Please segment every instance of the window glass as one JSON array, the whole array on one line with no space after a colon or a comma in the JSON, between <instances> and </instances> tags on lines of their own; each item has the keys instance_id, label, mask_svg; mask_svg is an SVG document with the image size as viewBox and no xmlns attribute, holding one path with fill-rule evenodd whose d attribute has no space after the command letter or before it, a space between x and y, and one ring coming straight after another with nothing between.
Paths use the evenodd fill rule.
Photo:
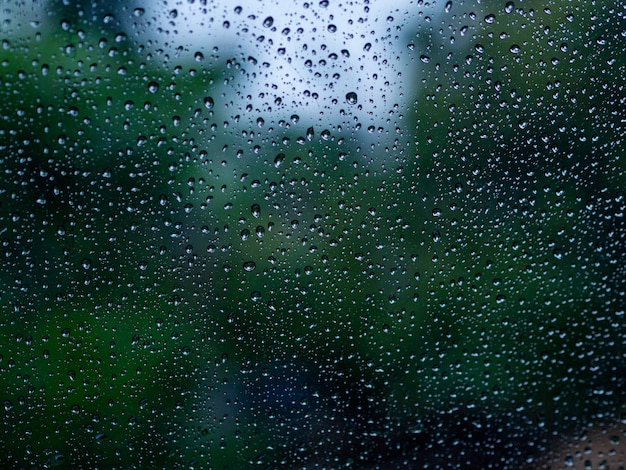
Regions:
<instances>
[{"instance_id":1,"label":"window glass","mask_svg":"<svg viewBox=\"0 0 626 470\"><path fill-rule=\"evenodd\" d=\"M3 2L0 17L0 392L4 411L0 435L0 460L8 468L590 468L624 466L626 445L625 230L624 77L626 73L624 5L609 1L424 2L246 1L51 1Z\"/></svg>"}]
</instances>

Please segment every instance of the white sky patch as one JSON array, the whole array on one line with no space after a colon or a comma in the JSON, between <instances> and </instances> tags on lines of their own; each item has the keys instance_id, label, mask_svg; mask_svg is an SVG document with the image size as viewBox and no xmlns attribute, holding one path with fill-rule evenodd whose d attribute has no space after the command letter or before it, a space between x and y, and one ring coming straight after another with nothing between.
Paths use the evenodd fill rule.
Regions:
<instances>
[{"instance_id":1,"label":"white sky patch","mask_svg":"<svg viewBox=\"0 0 626 470\"><path fill-rule=\"evenodd\" d=\"M293 113L326 122L339 123L345 120L345 114L356 114L366 123L370 121L374 124L395 105L403 106L403 87L408 77L406 71L410 54L407 50L406 24L414 28L417 17L427 11L432 14L435 5L419 6L409 0L395 0L371 2L330 1L294 2L289 0L232 2L220 0L207 2L151 2L137 3L131 19L139 41L170 56L172 61L189 63L198 60L198 67L232 60L236 85L231 89L235 108L250 106L270 119L276 110L282 115ZM348 93L356 93L356 103L349 98Z\"/></svg>"}]
</instances>

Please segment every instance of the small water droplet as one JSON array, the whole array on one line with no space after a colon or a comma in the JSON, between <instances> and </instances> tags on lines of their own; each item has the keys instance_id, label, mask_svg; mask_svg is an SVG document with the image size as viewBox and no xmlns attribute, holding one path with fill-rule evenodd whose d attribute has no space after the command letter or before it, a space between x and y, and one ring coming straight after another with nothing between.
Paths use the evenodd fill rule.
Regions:
<instances>
[{"instance_id":1,"label":"small water droplet","mask_svg":"<svg viewBox=\"0 0 626 470\"><path fill-rule=\"evenodd\" d=\"M243 268L246 272L250 272L254 270L256 268L256 264L252 261L248 261L243 264Z\"/></svg>"},{"instance_id":2,"label":"small water droplet","mask_svg":"<svg viewBox=\"0 0 626 470\"><path fill-rule=\"evenodd\" d=\"M356 93L354 92L350 92L346 94L346 102L349 104L353 105L357 104L358 100L358 97Z\"/></svg>"},{"instance_id":3,"label":"small water droplet","mask_svg":"<svg viewBox=\"0 0 626 470\"><path fill-rule=\"evenodd\" d=\"M148 91L151 93L155 93L158 91L159 87L158 83L153 81L148 84Z\"/></svg>"},{"instance_id":4,"label":"small water droplet","mask_svg":"<svg viewBox=\"0 0 626 470\"><path fill-rule=\"evenodd\" d=\"M495 15L491 14L490 14L486 16L485 15L484 22L488 24L492 24L494 23L496 19Z\"/></svg>"},{"instance_id":5,"label":"small water droplet","mask_svg":"<svg viewBox=\"0 0 626 470\"><path fill-rule=\"evenodd\" d=\"M258 204L252 204L251 208L251 212L252 216L256 218L260 217L261 211L260 205Z\"/></svg>"},{"instance_id":6,"label":"small water droplet","mask_svg":"<svg viewBox=\"0 0 626 470\"><path fill-rule=\"evenodd\" d=\"M274 21L273 17L269 16L263 22L263 26L267 28L269 28L273 25Z\"/></svg>"},{"instance_id":7,"label":"small water droplet","mask_svg":"<svg viewBox=\"0 0 626 470\"><path fill-rule=\"evenodd\" d=\"M274 166L277 168L279 168L283 163L286 157L284 153L280 153L275 157L274 162Z\"/></svg>"}]
</instances>

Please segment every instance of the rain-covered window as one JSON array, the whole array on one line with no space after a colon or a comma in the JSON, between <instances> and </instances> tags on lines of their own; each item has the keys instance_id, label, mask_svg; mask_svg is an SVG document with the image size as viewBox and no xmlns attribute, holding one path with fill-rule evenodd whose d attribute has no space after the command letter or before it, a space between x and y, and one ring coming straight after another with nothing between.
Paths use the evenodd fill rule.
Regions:
<instances>
[{"instance_id":1,"label":"rain-covered window","mask_svg":"<svg viewBox=\"0 0 626 470\"><path fill-rule=\"evenodd\" d=\"M0 352L0 465L4 468L292 468L463 468L623 468L626 461L625 211L626 8L613 1L288 1L5 1L0 4Z\"/></svg>"}]
</instances>

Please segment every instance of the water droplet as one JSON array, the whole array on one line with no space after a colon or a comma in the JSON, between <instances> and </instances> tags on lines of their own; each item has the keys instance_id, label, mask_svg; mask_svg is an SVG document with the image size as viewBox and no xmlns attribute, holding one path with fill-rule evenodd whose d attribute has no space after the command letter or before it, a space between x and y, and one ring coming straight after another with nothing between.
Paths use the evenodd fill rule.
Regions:
<instances>
[{"instance_id":1,"label":"water droplet","mask_svg":"<svg viewBox=\"0 0 626 470\"><path fill-rule=\"evenodd\" d=\"M261 211L260 205L258 204L252 204L251 208L251 212L252 216L256 218L260 217Z\"/></svg>"},{"instance_id":2,"label":"water droplet","mask_svg":"<svg viewBox=\"0 0 626 470\"><path fill-rule=\"evenodd\" d=\"M263 22L263 26L267 28L269 28L273 25L274 21L273 17L269 16Z\"/></svg>"},{"instance_id":3,"label":"water droplet","mask_svg":"<svg viewBox=\"0 0 626 470\"><path fill-rule=\"evenodd\" d=\"M286 157L284 153L280 153L275 157L274 162L274 166L277 168L279 168L283 163Z\"/></svg>"},{"instance_id":4,"label":"water droplet","mask_svg":"<svg viewBox=\"0 0 626 470\"><path fill-rule=\"evenodd\" d=\"M159 87L158 83L153 81L149 83L147 88L150 93L155 93L158 91Z\"/></svg>"},{"instance_id":5,"label":"water droplet","mask_svg":"<svg viewBox=\"0 0 626 470\"><path fill-rule=\"evenodd\" d=\"M204 106L208 109L210 110L213 109L214 105L214 101L212 97L208 96L204 98Z\"/></svg>"},{"instance_id":6,"label":"water droplet","mask_svg":"<svg viewBox=\"0 0 626 470\"><path fill-rule=\"evenodd\" d=\"M254 270L256 268L256 264L252 261L248 261L243 264L243 268L246 272L250 272Z\"/></svg>"},{"instance_id":7,"label":"water droplet","mask_svg":"<svg viewBox=\"0 0 626 470\"><path fill-rule=\"evenodd\" d=\"M513 12L514 8L514 3L512 2L507 2L505 6L505 12L509 14Z\"/></svg>"},{"instance_id":8,"label":"water droplet","mask_svg":"<svg viewBox=\"0 0 626 470\"><path fill-rule=\"evenodd\" d=\"M430 57L425 55L421 55L420 58L420 60L424 63L429 63L430 61Z\"/></svg>"},{"instance_id":9,"label":"water droplet","mask_svg":"<svg viewBox=\"0 0 626 470\"><path fill-rule=\"evenodd\" d=\"M357 104L358 98L357 94L354 92L350 92L346 94L346 102L349 104L353 105Z\"/></svg>"},{"instance_id":10,"label":"water droplet","mask_svg":"<svg viewBox=\"0 0 626 470\"><path fill-rule=\"evenodd\" d=\"M488 24L492 24L494 23L496 19L495 15L491 14L490 14L486 16L485 15L484 22Z\"/></svg>"},{"instance_id":11,"label":"water droplet","mask_svg":"<svg viewBox=\"0 0 626 470\"><path fill-rule=\"evenodd\" d=\"M514 54L519 54L521 50L520 46L516 44L515 44L510 47L509 51Z\"/></svg>"}]
</instances>

